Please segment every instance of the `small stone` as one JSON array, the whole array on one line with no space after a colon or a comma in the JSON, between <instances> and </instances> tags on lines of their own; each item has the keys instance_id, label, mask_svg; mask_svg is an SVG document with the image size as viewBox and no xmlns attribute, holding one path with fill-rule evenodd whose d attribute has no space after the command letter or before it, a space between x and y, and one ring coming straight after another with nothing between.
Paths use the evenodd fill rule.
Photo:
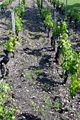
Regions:
<instances>
[{"instance_id":1,"label":"small stone","mask_svg":"<svg viewBox=\"0 0 80 120\"><path fill-rule=\"evenodd\" d=\"M26 91L27 92L29 92L28 88Z\"/></svg>"}]
</instances>

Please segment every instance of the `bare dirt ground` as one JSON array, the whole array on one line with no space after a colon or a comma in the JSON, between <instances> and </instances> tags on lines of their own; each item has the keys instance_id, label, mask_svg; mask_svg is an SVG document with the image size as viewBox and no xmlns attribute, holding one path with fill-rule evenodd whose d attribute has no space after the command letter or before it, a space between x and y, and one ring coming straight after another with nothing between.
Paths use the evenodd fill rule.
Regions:
<instances>
[{"instance_id":1,"label":"bare dirt ground","mask_svg":"<svg viewBox=\"0 0 80 120\"><path fill-rule=\"evenodd\" d=\"M7 66L9 70L9 74L7 78L6 79L8 83L9 83L11 87L12 97L12 101L13 105L17 108L17 111L16 120L80 120L80 96L76 95L74 99L71 99L69 93L69 83L70 83L69 79L65 85L59 85L58 83L62 81L63 81L58 74L57 69L59 66L54 62L54 58L55 52L53 52L51 47L50 44L50 40L45 33L44 25L43 24L35 0L26 0L26 12L24 18L23 16L24 27L23 25L23 30L20 34L21 41L20 44L15 52L15 54L14 58L10 58L9 62L8 62ZM1 16L0 17L0 38L1 42L0 49L1 53L0 54L3 54L3 48L2 46L7 39L10 26L9 25L10 19L8 16L9 10L8 12L6 11L5 15ZM16 0L12 6L16 5L17 1ZM6 23L5 25L5 20L4 18L6 14Z\"/></svg>"}]
</instances>

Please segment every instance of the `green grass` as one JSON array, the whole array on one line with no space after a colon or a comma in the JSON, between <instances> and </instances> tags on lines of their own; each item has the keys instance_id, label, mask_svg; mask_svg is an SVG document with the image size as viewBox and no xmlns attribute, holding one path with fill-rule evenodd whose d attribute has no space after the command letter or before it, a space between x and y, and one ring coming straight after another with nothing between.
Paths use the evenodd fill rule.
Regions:
<instances>
[{"instance_id":1,"label":"green grass","mask_svg":"<svg viewBox=\"0 0 80 120\"><path fill-rule=\"evenodd\" d=\"M80 3L80 0L67 0L68 1L68 5L72 5L78 3ZM66 5L66 0L59 0L60 1L65 3Z\"/></svg>"},{"instance_id":2,"label":"green grass","mask_svg":"<svg viewBox=\"0 0 80 120\"><path fill-rule=\"evenodd\" d=\"M73 9L77 11L80 10L80 1L78 0L67 0L67 11L73 10ZM66 4L66 0L59 0L59 1L64 3L65 4Z\"/></svg>"}]
</instances>

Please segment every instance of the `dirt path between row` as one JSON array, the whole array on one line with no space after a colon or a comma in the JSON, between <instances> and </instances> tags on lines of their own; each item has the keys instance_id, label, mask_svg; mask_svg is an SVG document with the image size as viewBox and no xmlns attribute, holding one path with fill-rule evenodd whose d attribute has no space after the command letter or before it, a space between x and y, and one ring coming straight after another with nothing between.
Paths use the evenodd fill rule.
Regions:
<instances>
[{"instance_id":1,"label":"dirt path between row","mask_svg":"<svg viewBox=\"0 0 80 120\"><path fill-rule=\"evenodd\" d=\"M26 0L26 12L24 17L23 18L24 25L23 30L20 34L21 42L16 51L15 50L15 54L14 58L11 58L8 63L7 66L9 69L9 74L7 78L7 80L11 87L12 93L12 99L13 105L17 108L18 114L21 114L21 116L16 118L16 120L79 120L80 118L79 114L80 112L80 104L79 106L80 101L80 97L78 96L73 100L71 100L69 93L69 81L64 85L63 86L56 83L62 81L57 72L57 66L54 61L54 57L55 53L53 52L51 47L50 44L50 39L48 39L46 33L45 35L45 31L44 26L39 13L35 0ZM8 30L5 31L5 30L0 27L0 31L1 31L6 34ZM56 108L56 107L58 103L59 108ZM37 118L33 116L38 116L38 118ZM4 25L1 26L4 27Z\"/></svg>"}]
</instances>

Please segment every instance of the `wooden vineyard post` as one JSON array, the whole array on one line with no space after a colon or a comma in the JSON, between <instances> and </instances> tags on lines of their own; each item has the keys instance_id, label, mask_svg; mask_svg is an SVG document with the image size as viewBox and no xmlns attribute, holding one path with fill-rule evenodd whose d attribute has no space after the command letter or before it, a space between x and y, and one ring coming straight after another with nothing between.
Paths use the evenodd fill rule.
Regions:
<instances>
[{"instance_id":1,"label":"wooden vineyard post","mask_svg":"<svg viewBox=\"0 0 80 120\"><path fill-rule=\"evenodd\" d=\"M41 0L41 10L43 7L43 0Z\"/></svg>"},{"instance_id":2,"label":"wooden vineyard post","mask_svg":"<svg viewBox=\"0 0 80 120\"><path fill-rule=\"evenodd\" d=\"M56 7L54 7L54 23L56 27L56 20L57 22L56 13ZM53 48L55 52L56 47L55 49L56 44L56 40L53 35L53 38L54 48ZM56 31L54 28L54 33Z\"/></svg>"},{"instance_id":3,"label":"wooden vineyard post","mask_svg":"<svg viewBox=\"0 0 80 120\"><path fill-rule=\"evenodd\" d=\"M22 1L23 0L19 0L20 5L21 5Z\"/></svg>"},{"instance_id":4,"label":"wooden vineyard post","mask_svg":"<svg viewBox=\"0 0 80 120\"><path fill-rule=\"evenodd\" d=\"M21 7L22 1L23 0L19 0L20 7Z\"/></svg>"},{"instance_id":5,"label":"wooden vineyard post","mask_svg":"<svg viewBox=\"0 0 80 120\"><path fill-rule=\"evenodd\" d=\"M56 8L54 8L54 22L56 26Z\"/></svg>"},{"instance_id":6,"label":"wooden vineyard post","mask_svg":"<svg viewBox=\"0 0 80 120\"><path fill-rule=\"evenodd\" d=\"M66 0L66 4L65 13L66 16L67 10L68 0Z\"/></svg>"},{"instance_id":7,"label":"wooden vineyard post","mask_svg":"<svg viewBox=\"0 0 80 120\"><path fill-rule=\"evenodd\" d=\"M66 8L67 6L68 0L66 0Z\"/></svg>"},{"instance_id":8,"label":"wooden vineyard post","mask_svg":"<svg viewBox=\"0 0 80 120\"><path fill-rule=\"evenodd\" d=\"M1 8L2 2L0 2L0 10L1 12Z\"/></svg>"},{"instance_id":9,"label":"wooden vineyard post","mask_svg":"<svg viewBox=\"0 0 80 120\"><path fill-rule=\"evenodd\" d=\"M15 27L15 19L14 10L11 10L11 14L12 24L12 32L15 36L15 30L16 32Z\"/></svg>"}]
</instances>

